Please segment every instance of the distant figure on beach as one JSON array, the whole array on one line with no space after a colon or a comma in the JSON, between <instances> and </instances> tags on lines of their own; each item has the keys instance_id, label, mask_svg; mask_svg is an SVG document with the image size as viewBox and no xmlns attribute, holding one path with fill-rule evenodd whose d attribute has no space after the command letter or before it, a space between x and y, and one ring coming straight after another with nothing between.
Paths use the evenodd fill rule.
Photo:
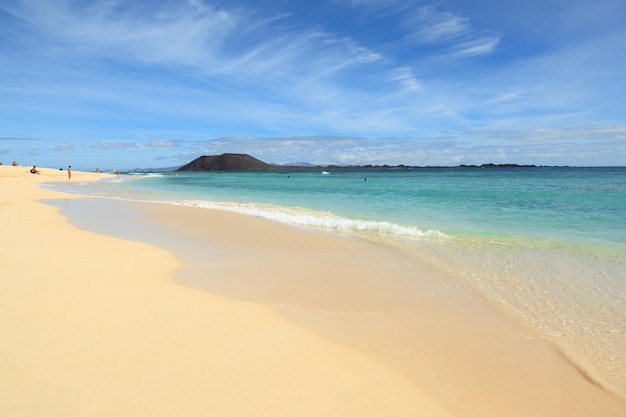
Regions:
<instances>
[{"instance_id":1,"label":"distant figure on beach","mask_svg":"<svg viewBox=\"0 0 626 417\"><path fill-rule=\"evenodd\" d=\"M12 166L18 166L18 164L15 160L12 162Z\"/></svg>"},{"instance_id":2,"label":"distant figure on beach","mask_svg":"<svg viewBox=\"0 0 626 417\"><path fill-rule=\"evenodd\" d=\"M100 173L100 171L99 167L96 167L96 173Z\"/></svg>"},{"instance_id":3,"label":"distant figure on beach","mask_svg":"<svg viewBox=\"0 0 626 417\"><path fill-rule=\"evenodd\" d=\"M119 176L119 172L120 174L119 169L116 169L115 172L117 176L118 178Z\"/></svg>"},{"instance_id":4,"label":"distant figure on beach","mask_svg":"<svg viewBox=\"0 0 626 417\"><path fill-rule=\"evenodd\" d=\"M40 174L40 171L36 169L36 166L33 166L30 171L30 173L35 174Z\"/></svg>"},{"instance_id":5,"label":"distant figure on beach","mask_svg":"<svg viewBox=\"0 0 626 417\"><path fill-rule=\"evenodd\" d=\"M68 180L71 179L72 174L71 170L71 166L68 166L67 173L68 171Z\"/></svg>"}]
</instances>

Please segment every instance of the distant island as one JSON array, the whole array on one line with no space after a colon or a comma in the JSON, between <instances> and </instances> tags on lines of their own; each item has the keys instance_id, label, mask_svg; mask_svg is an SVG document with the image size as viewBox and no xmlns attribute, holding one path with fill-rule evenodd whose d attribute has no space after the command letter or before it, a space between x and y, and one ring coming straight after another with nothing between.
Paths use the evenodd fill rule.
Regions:
<instances>
[{"instance_id":1,"label":"distant island","mask_svg":"<svg viewBox=\"0 0 626 417\"><path fill-rule=\"evenodd\" d=\"M177 169L176 171L234 171L257 170L306 170L329 169L407 169L430 168L533 168L537 166L533 165L501 164L495 164L491 163L478 165L436 166L425 166L393 165L327 165L323 166L319 165L315 166L309 165L281 165L269 164L247 154L225 153L221 155L201 156Z\"/></svg>"}]
</instances>

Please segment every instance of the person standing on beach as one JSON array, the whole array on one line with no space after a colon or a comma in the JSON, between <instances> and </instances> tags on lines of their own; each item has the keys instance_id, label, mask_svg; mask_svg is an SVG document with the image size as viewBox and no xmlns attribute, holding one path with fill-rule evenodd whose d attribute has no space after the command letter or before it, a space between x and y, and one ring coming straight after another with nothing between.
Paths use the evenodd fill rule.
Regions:
<instances>
[{"instance_id":1,"label":"person standing on beach","mask_svg":"<svg viewBox=\"0 0 626 417\"><path fill-rule=\"evenodd\" d=\"M72 179L71 178L72 173L71 170L71 166L68 166L67 173L68 171L68 180Z\"/></svg>"}]
</instances>

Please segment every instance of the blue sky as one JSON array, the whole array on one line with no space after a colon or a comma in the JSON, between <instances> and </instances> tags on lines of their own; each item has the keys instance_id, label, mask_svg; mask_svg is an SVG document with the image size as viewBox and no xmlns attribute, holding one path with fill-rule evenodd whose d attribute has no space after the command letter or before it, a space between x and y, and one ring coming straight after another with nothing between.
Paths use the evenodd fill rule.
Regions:
<instances>
[{"instance_id":1,"label":"blue sky","mask_svg":"<svg viewBox=\"0 0 626 417\"><path fill-rule=\"evenodd\" d=\"M199 156L228 152L248 153L267 162L279 163L444 165L494 163L531 163L541 165L626 165L626 3L622 0L463 0L439 1L383 0L274 1L258 0L89 0L16 0L0 2L0 162L93 170L97 166L104 170L179 166Z\"/></svg>"}]
</instances>

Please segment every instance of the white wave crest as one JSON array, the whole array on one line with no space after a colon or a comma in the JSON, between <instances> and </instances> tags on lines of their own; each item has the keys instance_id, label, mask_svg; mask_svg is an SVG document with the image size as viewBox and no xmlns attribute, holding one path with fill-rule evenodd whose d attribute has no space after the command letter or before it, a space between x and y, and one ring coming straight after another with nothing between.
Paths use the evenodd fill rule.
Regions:
<instances>
[{"instance_id":1,"label":"white wave crest","mask_svg":"<svg viewBox=\"0 0 626 417\"><path fill-rule=\"evenodd\" d=\"M220 210L258 217L295 225L345 231L372 232L388 236L419 238L446 238L450 237L438 230L422 230L415 226L406 226L387 221L381 221L354 219L338 216L331 213L315 211L299 208L293 208L247 203L234 203L199 201L187 201L169 202L174 204Z\"/></svg>"}]
</instances>

